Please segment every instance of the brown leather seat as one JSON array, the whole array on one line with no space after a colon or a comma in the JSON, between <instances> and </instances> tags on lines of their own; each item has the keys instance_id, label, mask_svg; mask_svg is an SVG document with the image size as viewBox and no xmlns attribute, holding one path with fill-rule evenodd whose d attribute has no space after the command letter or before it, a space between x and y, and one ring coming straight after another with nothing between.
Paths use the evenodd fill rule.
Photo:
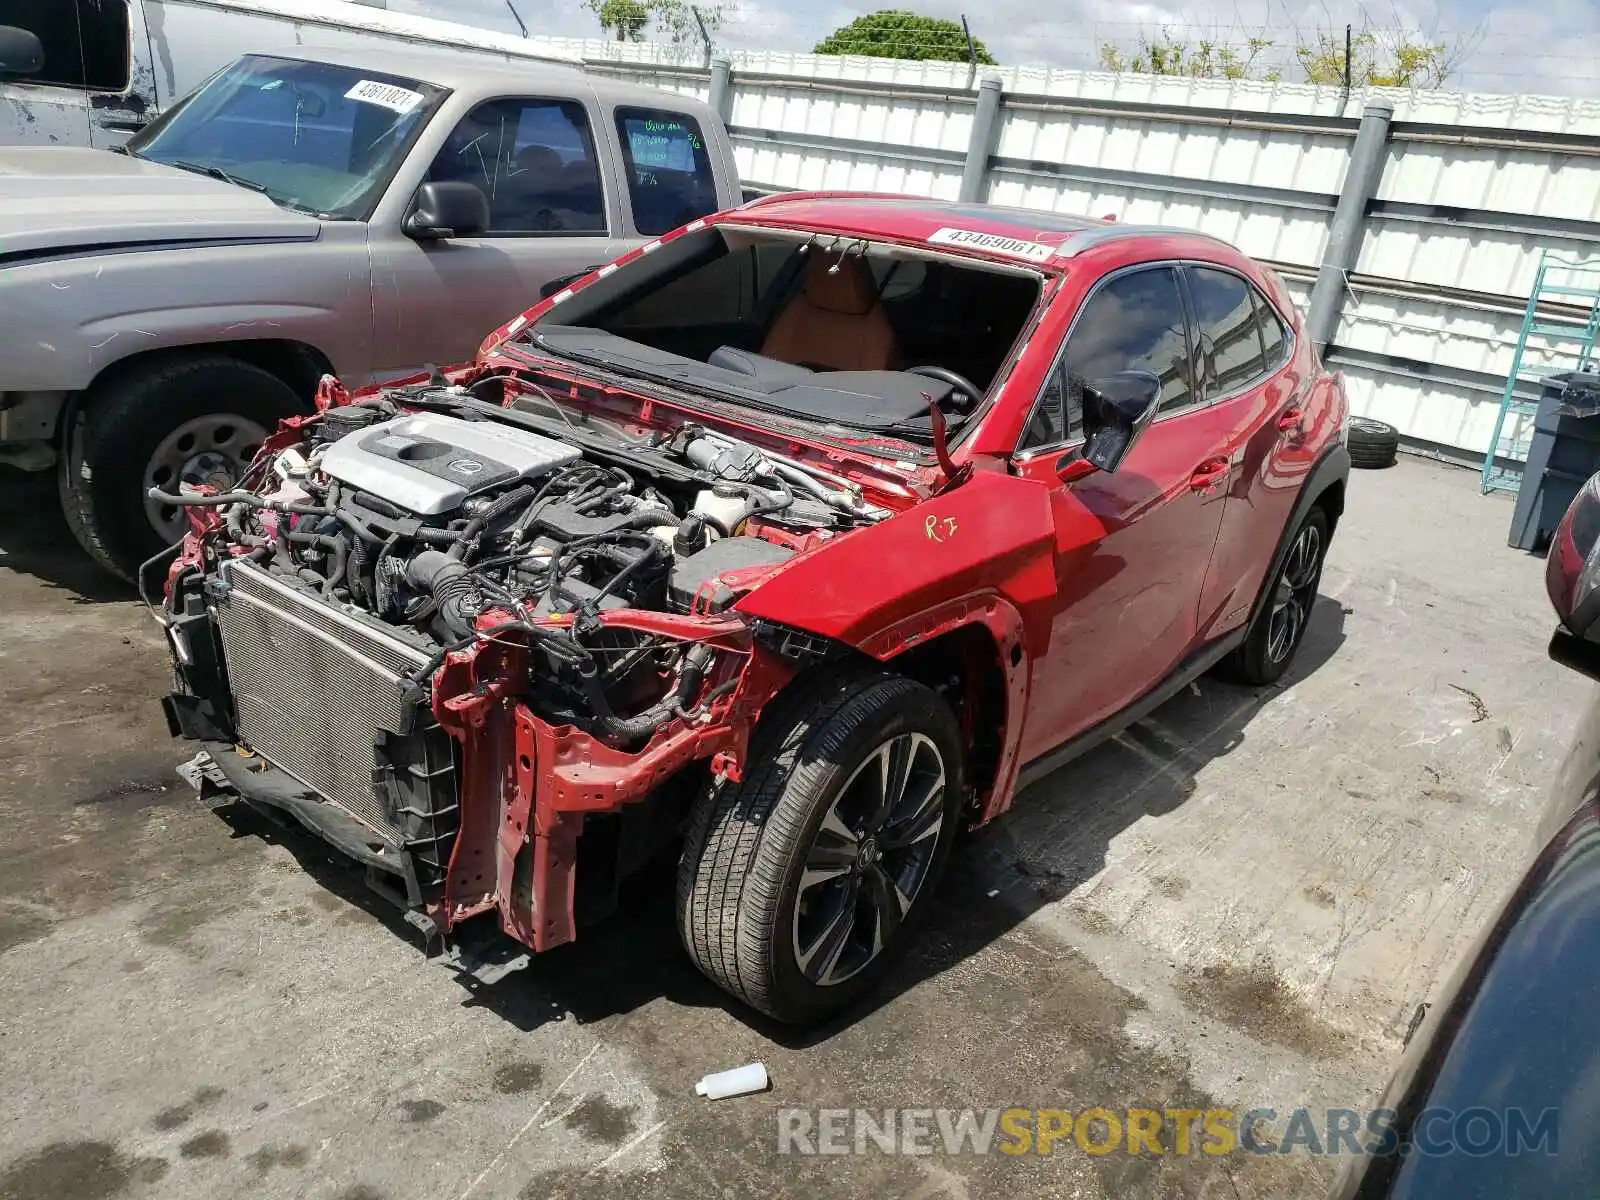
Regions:
<instances>
[{"instance_id":1,"label":"brown leather seat","mask_svg":"<svg viewBox=\"0 0 1600 1200\"><path fill-rule=\"evenodd\" d=\"M857 256L846 257L835 274L828 273L838 258L814 249L806 262L803 290L776 319L760 351L763 355L786 362L839 370L893 370L900 365L900 347L880 302L876 282L866 260Z\"/></svg>"}]
</instances>

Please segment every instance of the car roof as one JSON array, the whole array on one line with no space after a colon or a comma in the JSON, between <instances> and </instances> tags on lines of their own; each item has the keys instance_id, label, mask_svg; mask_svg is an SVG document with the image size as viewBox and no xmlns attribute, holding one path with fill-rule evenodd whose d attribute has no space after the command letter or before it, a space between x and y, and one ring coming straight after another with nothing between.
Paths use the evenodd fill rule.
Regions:
<instances>
[{"instance_id":1,"label":"car roof","mask_svg":"<svg viewBox=\"0 0 1600 1200\"><path fill-rule=\"evenodd\" d=\"M555 88L577 95L591 94L603 104L631 104L646 107L666 107L703 117L712 111L705 104L689 96L593 75L577 65L535 58L499 57L494 51L417 48L390 49L386 46L326 47L298 46L281 50L258 52L263 57L305 60L417 79L465 96L470 101Z\"/></svg>"},{"instance_id":2,"label":"car roof","mask_svg":"<svg viewBox=\"0 0 1600 1200\"><path fill-rule=\"evenodd\" d=\"M742 223L761 224L771 223L868 238L898 239L942 244L1000 262L1014 263L1032 247L1050 247L1032 252L1035 265L1049 270L1050 260L1067 260L1095 246L1133 238L1193 239L1238 255L1239 251L1220 240L1190 229L1121 223L1076 215L982 203L952 202L912 196L830 192L775 193L748 203L729 217Z\"/></svg>"}]
</instances>

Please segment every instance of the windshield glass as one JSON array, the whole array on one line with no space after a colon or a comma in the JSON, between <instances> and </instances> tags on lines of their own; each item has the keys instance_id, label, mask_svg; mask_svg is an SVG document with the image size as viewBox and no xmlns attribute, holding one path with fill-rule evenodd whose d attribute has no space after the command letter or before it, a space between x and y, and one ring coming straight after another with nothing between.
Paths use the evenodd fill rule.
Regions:
<instances>
[{"instance_id":1,"label":"windshield glass","mask_svg":"<svg viewBox=\"0 0 1600 1200\"><path fill-rule=\"evenodd\" d=\"M261 191L281 205L335 219L365 220L411 144L447 91L409 78L322 63L249 55L231 65L126 144L133 155L228 180Z\"/></svg>"},{"instance_id":2,"label":"windshield glass","mask_svg":"<svg viewBox=\"0 0 1600 1200\"><path fill-rule=\"evenodd\" d=\"M958 428L973 416L1010 358L1040 298L1040 277L1030 272L946 258L906 246L859 239L721 226L682 236L587 285L535 323L523 337L545 352L607 371L714 396L826 427L928 443L932 438L931 404L938 405L949 426Z\"/></svg>"}]
</instances>

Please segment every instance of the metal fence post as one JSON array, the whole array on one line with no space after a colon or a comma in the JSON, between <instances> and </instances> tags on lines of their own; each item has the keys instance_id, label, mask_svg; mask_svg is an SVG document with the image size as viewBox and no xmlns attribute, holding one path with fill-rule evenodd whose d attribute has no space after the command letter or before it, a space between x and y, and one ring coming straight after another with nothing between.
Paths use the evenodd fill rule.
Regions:
<instances>
[{"instance_id":1,"label":"metal fence post","mask_svg":"<svg viewBox=\"0 0 1600 1200\"><path fill-rule=\"evenodd\" d=\"M725 125L731 120L732 106L732 86L731 61L725 57L714 57L711 62L711 74L709 90L709 105L722 119Z\"/></svg>"},{"instance_id":2,"label":"metal fence post","mask_svg":"<svg viewBox=\"0 0 1600 1200\"><path fill-rule=\"evenodd\" d=\"M1393 113L1392 105L1377 103L1366 105L1351 151L1346 177L1333 216L1328 241L1309 304L1307 332L1319 353L1325 349L1337 327L1343 306L1346 274L1356 265L1365 231L1366 207L1376 192L1386 160L1388 135Z\"/></svg>"},{"instance_id":3,"label":"metal fence post","mask_svg":"<svg viewBox=\"0 0 1600 1200\"><path fill-rule=\"evenodd\" d=\"M960 187L959 200L967 203L983 201L986 197L988 165L995 143L1002 99L1001 82L998 77L990 76L980 81L966 159Z\"/></svg>"}]
</instances>

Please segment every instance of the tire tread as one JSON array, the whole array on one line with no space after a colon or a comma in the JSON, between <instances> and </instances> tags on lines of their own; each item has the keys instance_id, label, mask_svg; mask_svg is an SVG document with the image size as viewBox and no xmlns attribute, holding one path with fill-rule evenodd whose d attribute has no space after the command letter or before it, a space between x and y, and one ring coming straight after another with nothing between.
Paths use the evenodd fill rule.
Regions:
<instances>
[{"instance_id":1,"label":"tire tread","mask_svg":"<svg viewBox=\"0 0 1600 1200\"><path fill-rule=\"evenodd\" d=\"M795 1019L776 992L771 951L787 865L812 809L807 802L783 804L784 796L811 797L836 764L836 754L867 723L898 702L939 699L920 683L891 673L858 669L803 678L776 699L752 740L749 773L742 784L710 783L692 810L677 878L676 903L680 935L693 960L712 981L759 1011L782 1020Z\"/></svg>"},{"instance_id":2,"label":"tire tread","mask_svg":"<svg viewBox=\"0 0 1600 1200\"><path fill-rule=\"evenodd\" d=\"M109 503L110 514L99 509L93 475L84 479L85 463L93 470L123 437L128 428L139 428L156 393L183 394L205 375L226 375L233 393L253 387L262 403L278 410L277 416L287 415L299 408L287 384L267 370L226 354L213 353L152 360L109 372L91 387L73 413L62 448L57 475L58 494L70 532L95 562L109 572L131 582L138 564L128 561L126 550L120 552L110 527L117 515L117 503Z\"/></svg>"}]
</instances>

